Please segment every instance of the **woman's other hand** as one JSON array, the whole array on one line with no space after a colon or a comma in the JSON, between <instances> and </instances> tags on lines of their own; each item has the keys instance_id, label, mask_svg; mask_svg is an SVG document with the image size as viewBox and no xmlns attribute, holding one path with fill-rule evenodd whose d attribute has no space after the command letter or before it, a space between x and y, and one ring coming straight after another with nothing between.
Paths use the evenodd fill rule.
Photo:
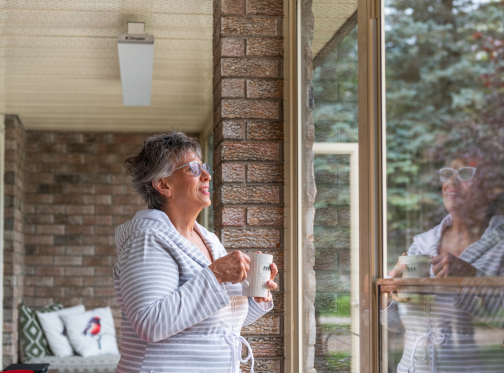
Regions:
<instances>
[{"instance_id":1,"label":"woman's other hand","mask_svg":"<svg viewBox=\"0 0 504 373\"><path fill-rule=\"evenodd\" d=\"M264 302L268 302L272 300L272 295L270 291L275 290L279 287L278 286L274 281L275 278L278 272L278 269L275 263L271 263L270 266L271 272L270 279L266 284L268 287L268 295L265 297L255 297L254 299L257 303ZM256 253L262 254L262 252L258 251Z\"/></svg>"},{"instance_id":2,"label":"woman's other hand","mask_svg":"<svg viewBox=\"0 0 504 373\"><path fill-rule=\"evenodd\" d=\"M477 269L470 264L459 258L450 253L445 253L432 258L431 257L432 268L434 275L439 278L444 277L475 277Z\"/></svg>"},{"instance_id":3,"label":"woman's other hand","mask_svg":"<svg viewBox=\"0 0 504 373\"><path fill-rule=\"evenodd\" d=\"M389 277L392 278L402 278L403 274L407 267L406 263L401 265L398 261L394 268L389 273ZM405 251L402 255L402 256L406 256L408 255Z\"/></svg>"},{"instance_id":4,"label":"woman's other hand","mask_svg":"<svg viewBox=\"0 0 504 373\"><path fill-rule=\"evenodd\" d=\"M216 260L208 267L213 273L219 283L228 282L237 283L247 279L247 273L250 269L249 265L250 259L247 255L239 251L233 251L232 253Z\"/></svg>"}]
</instances>

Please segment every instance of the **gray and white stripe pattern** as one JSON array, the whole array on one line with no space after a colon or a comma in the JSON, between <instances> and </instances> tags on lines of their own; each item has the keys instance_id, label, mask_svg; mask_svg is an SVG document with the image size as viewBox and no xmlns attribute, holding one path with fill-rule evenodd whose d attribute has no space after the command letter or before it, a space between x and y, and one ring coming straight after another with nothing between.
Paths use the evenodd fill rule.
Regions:
<instances>
[{"instance_id":1,"label":"gray and white stripe pattern","mask_svg":"<svg viewBox=\"0 0 504 373\"><path fill-rule=\"evenodd\" d=\"M504 372L504 350L502 343L504 336L504 289L496 288L466 287L461 289L439 285L429 289L423 288L423 295L411 293L411 302L405 303L392 302L388 308L380 313L381 323L389 330L396 333L404 333L405 346L402 358L397 368L398 373L452 372L457 373L481 372L490 373ZM459 257L477 268L477 276L504 276L504 216L495 216L490 223L490 226L480 240L472 244ZM449 215L434 229L416 237L414 243L408 251L408 255L437 255L443 230L453 224Z\"/></svg>"},{"instance_id":2,"label":"gray and white stripe pattern","mask_svg":"<svg viewBox=\"0 0 504 373\"><path fill-rule=\"evenodd\" d=\"M258 305L253 299L241 296L241 284L219 283L208 267L210 263L197 247L181 236L172 225L165 213L157 210L142 210L137 213L134 219L119 226L116 231L116 241L118 258L114 270L114 283L116 296L122 311L121 331L122 335L121 358L117 369L117 373L224 372L239 372L239 361L232 361L233 350L239 347L237 338L233 339L234 346L230 346L228 335L238 336L242 326L253 322L272 308L272 302ZM206 245L212 253L214 260L228 254L217 238L196 223L195 228L201 235Z\"/></svg>"}]
</instances>

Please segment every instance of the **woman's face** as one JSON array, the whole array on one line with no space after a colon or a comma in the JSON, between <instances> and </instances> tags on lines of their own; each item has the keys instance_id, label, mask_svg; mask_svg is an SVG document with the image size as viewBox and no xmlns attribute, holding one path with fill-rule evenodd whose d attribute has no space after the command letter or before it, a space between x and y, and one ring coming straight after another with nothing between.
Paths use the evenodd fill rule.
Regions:
<instances>
[{"instance_id":1,"label":"woman's face","mask_svg":"<svg viewBox=\"0 0 504 373\"><path fill-rule=\"evenodd\" d=\"M456 215L463 216L468 214L472 214L487 207L489 202L487 194L483 187L483 179L482 170L477 170L472 179L468 181L461 181L455 173L448 181L442 182L442 192L445 207L451 215ZM463 167L474 167L478 169L479 162L472 160L465 161L460 159L454 159L448 167L458 170Z\"/></svg>"},{"instance_id":2,"label":"woman's face","mask_svg":"<svg viewBox=\"0 0 504 373\"><path fill-rule=\"evenodd\" d=\"M174 203L179 204L188 209L201 209L211 205L209 182L211 179L211 175L203 170L201 170L200 176L195 176L191 171L190 166L186 166L174 171L167 179L167 183L169 187L169 195L168 202L169 204ZM198 156L192 152L185 156L184 162L174 167L176 168L193 161L195 161L201 164L202 163Z\"/></svg>"}]
</instances>

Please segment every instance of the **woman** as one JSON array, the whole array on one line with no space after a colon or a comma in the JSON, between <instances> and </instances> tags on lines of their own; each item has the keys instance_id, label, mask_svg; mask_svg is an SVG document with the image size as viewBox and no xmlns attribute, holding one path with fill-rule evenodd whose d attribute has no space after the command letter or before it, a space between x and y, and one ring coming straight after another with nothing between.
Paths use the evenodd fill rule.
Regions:
<instances>
[{"instance_id":1,"label":"woman","mask_svg":"<svg viewBox=\"0 0 504 373\"><path fill-rule=\"evenodd\" d=\"M501 289L472 287L459 288L438 286L428 288L421 286L423 293L400 299L396 293L392 294L393 301L381 314L381 322L392 332L405 333L405 349L396 372L504 372L504 352L490 340L474 342L474 319L485 322L487 328L502 330L503 321L501 312L504 297ZM504 215L492 215L492 203L496 197L496 168L484 160L479 151L471 150L457 156L449 166L440 170L444 205L449 214L433 229L414 238L414 242L406 255L431 255L431 277L479 277L504 275ZM398 264L390 273L390 277L401 277L407 266Z\"/></svg>"},{"instance_id":2,"label":"woman","mask_svg":"<svg viewBox=\"0 0 504 373\"><path fill-rule=\"evenodd\" d=\"M247 277L249 258L238 250L228 255L216 236L198 224L196 219L201 210L211 204L209 188L210 166L201 162L201 151L198 143L178 131L147 138L138 156L126 159L126 171L131 177L133 186L148 205L148 210L139 211L132 220L121 225L116 229L117 262L114 269L114 281L116 297L121 307L122 323L121 359L117 369L117 373L220 372L239 372L239 361L244 362L253 359L252 352L246 340L240 336L241 326L250 324L273 308L271 292L266 298L251 299L243 296L240 282ZM273 281L278 271L276 265L271 264L271 278L266 284L271 291L278 285ZM246 360L241 359L242 342L249 350Z\"/></svg>"}]
</instances>

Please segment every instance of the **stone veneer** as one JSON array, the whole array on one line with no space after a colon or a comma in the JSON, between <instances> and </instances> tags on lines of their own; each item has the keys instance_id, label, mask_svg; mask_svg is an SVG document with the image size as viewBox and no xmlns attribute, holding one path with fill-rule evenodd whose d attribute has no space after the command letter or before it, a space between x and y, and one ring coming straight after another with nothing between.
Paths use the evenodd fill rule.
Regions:
<instances>
[{"instance_id":1,"label":"stone veneer","mask_svg":"<svg viewBox=\"0 0 504 373\"><path fill-rule=\"evenodd\" d=\"M270 313L253 324L244 328L242 333L252 346L256 360L255 372L283 372L283 366L283 267L283 228L284 222L283 199L284 168L283 163L283 81L282 77L283 49L282 27L283 5L282 0L214 0L214 130L215 150L214 154L215 182L214 204L216 233L227 250L260 251L273 254L280 271L277 281L281 287L274 294L275 307ZM245 364L244 369L248 371L249 365Z\"/></svg>"}]
</instances>

